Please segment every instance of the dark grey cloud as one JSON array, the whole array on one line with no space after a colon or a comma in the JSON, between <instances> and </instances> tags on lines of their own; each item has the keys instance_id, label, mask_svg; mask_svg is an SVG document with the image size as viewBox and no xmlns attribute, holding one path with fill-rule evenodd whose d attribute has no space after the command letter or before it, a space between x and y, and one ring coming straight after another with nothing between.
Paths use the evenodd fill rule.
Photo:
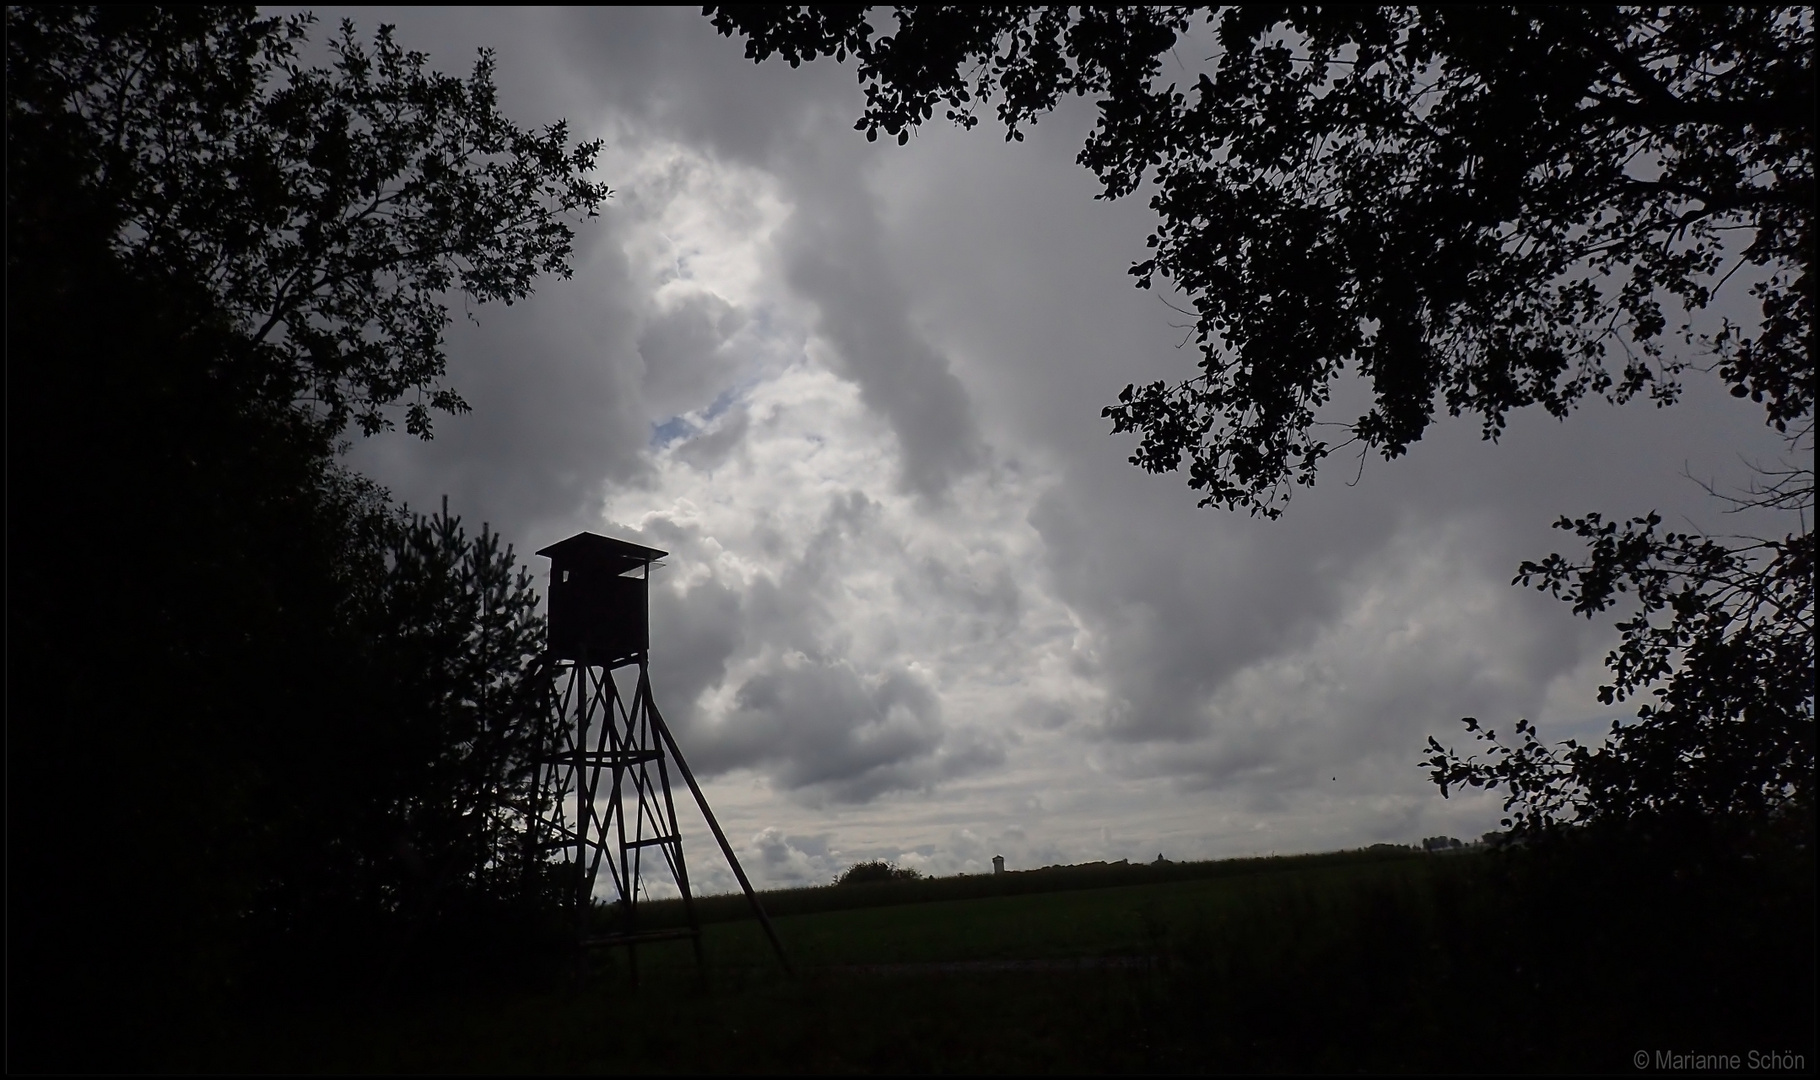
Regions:
<instances>
[{"instance_id":1,"label":"dark grey cloud","mask_svg":"<svg viewBox=\"0 0 1820 1080\"><path fill-rule=\"evenodd\" d=\"M644 366L643 397L648 411L660 416L673 416L708 405L738 368L738 358L725 349L729 339L747 322L747 315L718 296L701 294L686 297L669 310L659 311L645 322L636 347Z\"/></svg>"},{"instance_id":2,"label":"dark grey cloud","mask_svg":"<svg viewBox=\"0 0 1820 1080\"><path fill-rule=\"evenodd\" d=\"M675 452L679 459L701 471L711 472L722 464L743 445L750 427L750 414L744 407L735 406L726 411L712 427L693 433Z\"/></svg>"},{"instance_id":3,"label":"dark grey cloud","mask_svg":"<svg viewBox=\"0 0 1820 1080\"><path fill-rule=\"evenodd\" d=\"M474 408L468 415L437 415L434 439L426 443L400 431L354 442L350 462L383 478L402 499L427 508L445 493L466 518L488 520L527 550L559 538L598 516L607 484L634 482L648 467L643 455L651 433L641 398L638 331L641 315L612 220L581 232L577 262L586 268L576 279L542 281L531 298L509 307L493 304L466 311L457 306L459 323L447 334L448 381Z\"/></svg>"},{"instance_id":4,"label":"dark grey cloud","mask_svg":"<svg viewBox=\"0 0 1820 1080\"><path fill-rule=\"evenodd\" d=\"M896 584L896 597L905 606L934 605L953 614L951 645L964 646L1013 633L1025 609L1024 593L1008 567L1002 563L985 573L973 573L932 556L908 560L907 572Z\"/></svg>"},{"instance_id":5,"label":"dark grey cloud","mask_svg":"<svg viewBox=\"0 0 1820 1080\"><path fill-rule=\"evenodd\" d=\"M725 677L726 665L744 643L745 622L740 593L712 577L687 588L672 588L664 576L672 567L658 569L651 608L652 676L671 724L686 732L695 726L696 704L704 692L717 688Z\"/></svg>"},{"instance_id":6,"label":"dark grey cloud","mask_svg":"<svg viewBox=\"0 0 1820 1080\"><path fill-rule=\"evenodd\" d=\"M863 803L892 792L919 790L1002 763L1005 741L980 727L948 723L939 697L926 679L901 664L863 671L829 644L844 633L837 616L828 610L826 585L846 562L846 552L876 526L881 507L859 491L834 496L797 554L776 577L765 576L736 591L712 575L688 585L668 585L660 569L653 594L653 673L669 722L690 741L693 765L706 776L744 768L762 770L776 788L810 804ZM631 537L676 553L678 562L701 561L709 541L696 530L657 520ZM738 675L727 714L714 719L703 714L702 697L726 683L731 665L742 655L758 657Z\"/></svg>"},{"instance_id":7,"label":"dark grey cloud","mask_svg":"<svg viewBox=\"0 0 1820 1080\"><path fill-rule=\"evenodd\" d=\"M557 48L566 74L613 108L643 124L727 159L755 165L769 165L780 149L827 130L861 98L851 66L811 65L795 70L776 64L755 65L743 58L743 43L718 36L697 9L680 8L568 9L551 15L561 29L542 35L544 53Z\"/></svg>"},{"instance_id":8,"label":"dark grey cloud","mask_svg":"<svg viewBox=\"0 0 1820 1080\"><path fill-rule=\"evenodd\" d=\"M918 784L916 764L933 756L941 736L939 703L928 687L906 672L892 672L875 681L862 679L850 666L837 662L808 662L755 675L738 687L729 738L716 748L749 762L776 765L774 779L789 791L819 786L841 801L863 801L886 789Z\"/></svg>"},{"instance_id":9,"label":"dark grey cloud","mask_svg":"<svg viewBox=\"0 0 1820 1080\"><path fill-rule=\"evenodd\" d=\"M985 454L967 392L945 358L910 324L908 300L880 250L880 225L869 194L851 164L850 155L829 150L816 161L791 163L799 200L783 250L791 283L820 309L820 329L838 352L842 370L860 386L864 401L891 424L903 449L904 483L922 495L939 499L955 477L979 467Z\"/></svg>"}]
</instances>

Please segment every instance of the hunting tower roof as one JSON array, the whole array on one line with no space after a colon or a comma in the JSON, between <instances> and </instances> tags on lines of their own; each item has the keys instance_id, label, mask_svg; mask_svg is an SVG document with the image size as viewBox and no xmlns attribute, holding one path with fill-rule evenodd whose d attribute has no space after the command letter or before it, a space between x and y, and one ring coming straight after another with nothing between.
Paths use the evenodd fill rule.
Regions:
<instances>
[{"instance_id":1,"label":"hunting tower roof","mask_svg":"<svg viewBox=\"0 0 1820 1080\"><path fill-rule=\"evenodd\" d=\"M667 555L667 552L587 532L582 532L539 550L535 554L550 558L554 564L582 565L607 569L616 574L650 563Z\"/></svg>"}]
</instances>

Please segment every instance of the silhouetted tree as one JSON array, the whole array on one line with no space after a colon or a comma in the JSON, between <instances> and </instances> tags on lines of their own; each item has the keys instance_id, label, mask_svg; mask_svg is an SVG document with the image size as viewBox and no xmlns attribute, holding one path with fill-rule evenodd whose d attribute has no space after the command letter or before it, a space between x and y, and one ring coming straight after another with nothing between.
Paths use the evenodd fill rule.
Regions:
<instances>
[{"instance_id":1,"label":"silhouetted tree","mask_svg":"<svg viewBox=\"0 0 1820 1080\"><path fill-rule=\"evenodd\" d=\"M1594 515L1555 523L1588 541L1589 558L1575 564L1558 555L1523 564L1517 581L1551 592L1588 617L1624 602L1620 594L1628 592L1635 610L1619 624L1620 644L1606 659L1614 681L1598 691L1606 705L1648 692L1656 701L1640 705L1635 722L1618 723L1599 748L1569 740L1558 750L1542 743L1533 724L1519 720L1516 746L1504 744L1473 717L1464 722L1487 746L1487 760L1465 757L1429 738L1431 776L1444 793L1453 786L1504 788L1507 825L1531 832L1570 822L1651 822L1697 831L1710 822L1777 823L1798 833L1810 829L1814 790L1813 704L1814 698L1813 547L1811 529L1779 539L1723 541L1685 533L1659 532L1660 517L1653 513L1619 525ZM1800 513L1812 510L1812 468L1787 478L1806 485ZM1768 497L1790 494L1791 485L1782 485Z\"/></svg>"},{"instance_id":2,"label":"silhouetted tree","mask_svg":"<svg viewBox=\"0 0 1820 1080\"><path fill-rule=\"evenodd\" d=\"M748 59L855 59L867 102L855 128L902 142L937 109L966 129L990 103L1013 140L1067 94L1095 96L1100 115L1078 158L1116 199L1154 182L1152 255L1130 268L1142 288L1162 276L1187 296L1202 363L1191 380L1127 387L1103 415L1142 440L1131 462L1153 473L1186 468L1202 503L1277 517L1295 484L1312 485L1321 462L1344 446L1397 458L1424 435L1437 409L1479 417L1484 438L1496 440L1512 410L1534 405L1563 418L1589 397L1671 405L1690 366L1713 373L1786 436L1795 462L1746 503L1793 512L1785 536L1737 541L1657 532L1654 514L1617 528L1596 514L1561 523L1589 542L1587 560L1525 563L1517 579L1553 591L1589 617L1633 596L1606 701L1652 689L1658 699L1596 749L1544 747L1525 723L1523 746L1494 748L1491 763L1462 759L1431 741L1430 768L1438 785L1505 785L1518 824L1654 815L1813 813L1812 476L1813 18L1811 9L1242 7L1238 9L898 6L888 33L865 8L707 7L719 31L744 37ZM1704 309L1727 278L1745 268L1762 316L1754 330L1727 325L1705 337L1668 311ZM1369 383L1374 403L1356 421L1330 423L1323 412L1348 369ZM1211 68L1189 75L1171 50L1198 20L1212 28Z\"/></svg>"},{"instance_id":3,"label":"silhouetted tree","mask_svg":"<svg viewBox=\"0 0 1820 1080\"><path fill-rule=\"evenodd\" d=\"M486 527L471 537L445 503L439 514L401 519L391 544L370 640L379 669L398 680L382 690L381 711L394 722L402 744L396 751L396 768L419 773L400 786L396 804L386 811L395 818L407 865L428 891L427 902L469 891L498 896L515 890L521 879L522 809L533 797L530 770L539 745L544 702L527 674L543 651L544 623L529 569L516 567L514 552Z\"/></svg>"},{"instance_id":4,"label":"silhouetted tree","mask_svg":"<svg viewBox=\"0 0 1820 1080\"><path fill-rule=\"evenodd\" d=\"M913 868L902 868L883 860L872 860L851 865L835 877L834 884L844 886L896 881L920 880L924 875Z\"/></svg>"},{"instance_id":5,"label":"silhouetted tree","mask_svg":"<svg viewBox=\"0 0 1820 1080\"><path fill-rule=\"evenodd\" d=\"M586 179L600 143L570 146L563 122L538 133L522 131L497 111L491 55L484 51L467 81L425 70L426 54L402 50L382 25L369 51L346 20L329 44L332 68L303 68L294 55L314 16L259 19L251 8L101 9L52 7L9 9L9 122L55 133L95 199L119 214L115 250L128 263L204 282L263 357L261 376L278 394L305 395L336 431L352 417L369 433L390 425L385 408L407 398L406 428L428 435L430 409L465 410L457 393L440 385L446 363L439 346L451 290L479 301L521 299L538 273L567 274L574 233L565 219L578 212L592 216L609 190Z\"/></svg>"},{"instance_id":6,"label":"silhouetted tree","mask_svg":"<svg viewBox=\"0 0 1820 1080\"><path fill-rule=\"evenodd\" d=\"M347 971L393 959L412 930L497 891L516 750L509 686L536 632L535 597L491 532L469 538L450 517L402 518L383 491L339 464L336 441L350 421L374 432L402 408L406 429L429 437L429 410L465 408L442 378L447 295L515 301L541 272L567 273L574 217L592 213L608 192L586 178L597 144L570 147L562 125L527 134L498 114L485 53L467 81L434 74L383 27L369 48L344 23L326 70L295 61L310 17L261 18L253 8L7 8L9 978L25 1067L144 1064L143 1050L196 995L242 996L250 976L291 959Z\"/></svg>"},{"instance_id":7,"label":"silhouetted tree","mask_svg":"<svg viewBox=\"0 0 1820 1080\"><path fill-rule=\"evenodd\" d=\"M489 528L471 536L446 507L430 517L398 511L372 521L373 545L347 605L346 668L337 674L358 724L321 747L341 758L328 784L309 775L329 764L308 753L287 755L287 782L325 797L288 803L290 813L271 822L285 865L266 876L251 908L288 963L317 964L324 956L323 935L357 938L393 966L437 964L437 951L485 948L484 938L526 929L481 923L538 917L535 894L523 910L525 809L534 797L529 767L542 747L545 706L534 665L542 650L543 622L530 575ZM442 971L464 956L441 957Z\"/></svg>"}]
</instances>

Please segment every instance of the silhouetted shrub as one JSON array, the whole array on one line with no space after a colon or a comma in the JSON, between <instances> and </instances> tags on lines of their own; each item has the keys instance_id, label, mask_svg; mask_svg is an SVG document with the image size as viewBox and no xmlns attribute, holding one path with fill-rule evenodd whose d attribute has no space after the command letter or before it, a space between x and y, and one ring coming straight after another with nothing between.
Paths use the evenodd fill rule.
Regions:
<instances>
[{"instance_id":1,"label":"silhouetted shrub","mask_svg":"<svg viewBox=\"0 0 1820 1080\"><path fill-rule=\"evenodd\" d=\"M853 864L835 878L835 885L852 885L899 881L919 881L924 875L912 868L901 868L881 860Z\"/></svg>"}]
</instances>

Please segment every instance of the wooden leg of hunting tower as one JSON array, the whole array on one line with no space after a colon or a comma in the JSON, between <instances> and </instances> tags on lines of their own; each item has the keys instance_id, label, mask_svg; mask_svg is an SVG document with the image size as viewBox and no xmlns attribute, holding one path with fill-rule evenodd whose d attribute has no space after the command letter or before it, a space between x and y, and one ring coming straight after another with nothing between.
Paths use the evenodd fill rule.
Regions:
<instances>
[{"instance_id":1,"label":"wooden leg of hunting tower","mask_svg":"<svg viewBox=\"0 0 1820 1080\"><path fill-rule=\"evenodd\" d=\"M668 835L675 837L674 856L671 860L673 875L678 885L691 937L691 941L699 975L703 985L708 985L708 970L702 944L702 933L699 919L694 905L680 838L681 831L675 810L665 759L660 757L656 761L666 811L668 816Z\"/></svg>"},{"instance_id":2,"label":"wooden leg of hunting tower","mask_svg":"<svg viewBox=\"0 0 1820 1080\"><path fill-rule=\"evenodd\" d=\"M794 971L769 918L758 899L735 853L727 839L660 712L652 701L650 707L653 723L675 761L680 772L690 788L712 832L728 861L752 908L786 972L793 975Z\"/></svg>"},{"instance_id":3,"label":"wooden leg of hunting tower","mask_svg":"<svg viewBox=\"0 0 1820 1080\"><path fill-rule=\"evenodd\" d=\"M708 966L703 948L701 924L694 903L681 841L681 829L675 808L666 755L662 753L661 742L648 748L659 750L655 761L663 802L664 820L653 822L660 832L673 838L673 845L660 845L659 850L669 865L680 892L699 977L704 988L708 985ZM634 692L634 710L643 718L645 738L655 742L655 705L651 690L647 660L640 663L637 686Z\"/></svg>"}]
</instances>

